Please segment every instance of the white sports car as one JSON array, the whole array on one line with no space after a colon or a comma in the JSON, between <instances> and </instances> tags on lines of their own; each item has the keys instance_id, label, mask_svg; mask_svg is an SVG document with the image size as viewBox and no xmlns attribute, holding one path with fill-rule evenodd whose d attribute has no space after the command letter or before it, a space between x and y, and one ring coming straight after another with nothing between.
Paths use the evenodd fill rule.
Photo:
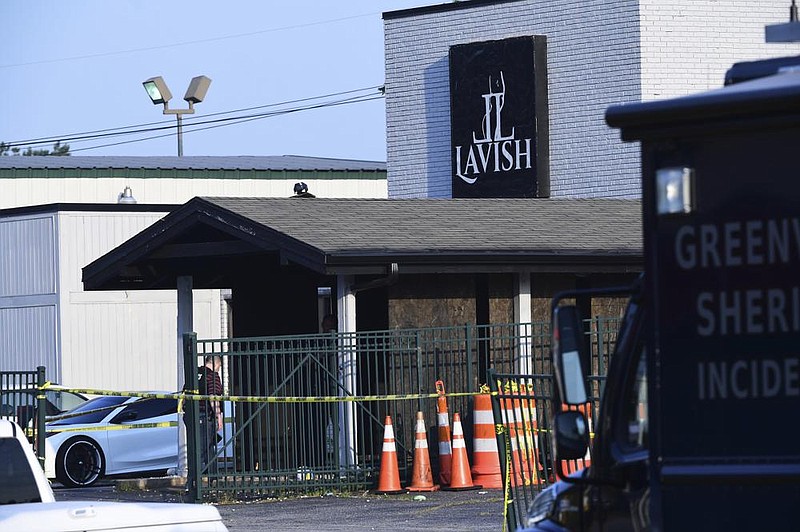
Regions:
<instances>
[{"instance_id":1,"label":"white sports car","mask_svg":"<svg viewBox=\"0 0 800 532\"><path fill-rule=\"evenodd\" d=\"M66 487L88 486L105 476L148 471L162 471L177 467L178 439L177 399L151 399L115 396L102 396L88 401L67 413L65 418L47 423L46 428L45 471L47 478L55 478Z\"/></svg>"}]
</instances>

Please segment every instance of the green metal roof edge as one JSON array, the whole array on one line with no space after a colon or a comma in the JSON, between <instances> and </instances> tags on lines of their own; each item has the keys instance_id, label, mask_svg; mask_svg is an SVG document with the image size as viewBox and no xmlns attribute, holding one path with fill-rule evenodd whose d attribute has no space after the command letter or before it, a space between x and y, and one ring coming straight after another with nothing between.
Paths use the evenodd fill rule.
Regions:
<instances>
[{"instance_id":1,"label":"green metal roof edge","mask_svg":"<svg viewBox=\"0 0 800 532\"><path fill-rule=\"evenodd\" d=\"M261 180L336 180L340 179L387 180L387 172L380 170L269 170L247 169L164 169L136 168L0 168L0 179L23 179L42 178L46 179L71 178L87 178L91 179L108 178L133 179L253 179Z\"/></svg>"}]
</instances>

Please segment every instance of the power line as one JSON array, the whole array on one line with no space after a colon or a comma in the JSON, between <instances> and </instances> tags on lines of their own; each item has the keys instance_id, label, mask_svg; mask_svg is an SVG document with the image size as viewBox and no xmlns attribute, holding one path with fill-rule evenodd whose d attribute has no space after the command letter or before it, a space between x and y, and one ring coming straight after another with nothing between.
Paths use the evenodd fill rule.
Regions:
<instances>
[{"instance_id":1,"label":"power line","mask_svg":"<svg viewBox=\"0 0 800 532\"><path fill-rule=\"evenodd\" d=\"M164 49L183 46L228 40L282 31L322 25L371 16L381 13L373 12L339 18L273 28L251 32L181 42L162 45L107 52L33 61L28 62L0 65L0 69L62 62L96 58Z\"/></svg>"},{"instance_id":2,"label":"power line","mask_svg":"<svg viewBox=\"0 0 800 532\"><path fill-rule=\"evenodd\" d=\"M261 119L308 110L365 102L383 98L382 94L378 95L371 95L343 100L338 102L328 102L311 106L278 111L242 117L233 117L206 122L200 122L193 124L193 129L188 129L184 124L184 134L194 132L240 124ZM161 138L174 136L172 132L164 134L149 136L147 137L75 149L70 149L70 152L84 151L106 147L128 144ZM127 132L113 134L108 136L117 136L129 134L133 134L133 132ZM166 128L156 128L159 129L173 129L178 126L174 125ZM195 127L205 124L213 124L206 127Z\"/></svg>"},{"instance_id":3,"label":"power line","mask_svg":"<svg viewBox=\"0 0 800 532\"><path fill-rule=\"evenodd\" d=\"M123 130L165 124L171 122L171 120L161 120L161 121L125 126L95 130L43 137L13 141L5 144L16 147L34 145L46 144L63 140L68 137L75 137L83 135L88 135L98 133L119 132L120 134L124 132Z\"/></svg>"},{"instance_id":4,"label":"power line","mask_svg":"<svg viewBox=\"0 0 800 532\"><path fill-rule=\"evenodd\" d=\"M48 144L55 142L78 142L106 137L149 132L177 128L172 120L162 120L162 121L74 133L7 142L6 145L10 147L23 147ZM250 111L307 102L368 91L382 91L382 86L373 86L363 88L347 90L329 94L243 108L187 118L184 127L210 123L226 120L235 120L249 117L232 117L225 119L218 119L214 121L206 121L208 117L221 116ZM289 109L284 111L292 113L293 109ZM336 100L330 103L338 103ZM201 119L201 122L193 122ZM261 115L252 115L256 117ZM355 96L359 98L363 96Z\"/></svg>"},{"instance_id":5,"label":"power line","mask_svg":"<svg viewBox=\"0 0 800 532\"><path fill-rule=\"evenodd\" d=\"M310 107L293 109L277 112L253 116L244 118L240 117L228 119L233 121L212 125L205 127L196 127L190 130L185 130L184 133L200 131L233 125L237 125L248 122L281 115L312 109L363 102L380 99L383 95L375 95L356 100L355 99L339 102L326 104L322 104ZM70 152L85 151L100 148L133 143L173 136L172 132L164 134L151 136L142 138L75 149L71 149ZM178 126L170 126L171 130ZM201 125L203 123L198 123L193 126Z\"/></svg>"},{"instance_id":6,"label":"power line","mask_svg":"<svg viewBox=\"0 0 800 532\"><path fill-rule=\"evenodd\" d=\"M216 116L235 113L236 112L242 112L296 103L300 103L319 99L356 93L358 92L373 91L377 90L378 91L383 92L383 85L377 85L368 87L337 92L326 95L302 98L283 102L237 109L237 110L221 112L204 115L205 117ZM196 116L188 118L199 119L200 117Z\"/></svg>"},{"instance_id":7,"label":"power line","mask_svg":"<svg viewBox=\"0 0 800 532\"><path fill-rule=\"evenodd\" d=\"M383 94L378 95L363 95L336 101L327 102L296 108L284 109L263 113L201 121L183 125L185 132L206 129L196 127L202 125L209 124L230 123L225 125L232 125L250 119L266 118L305 110L316 109L382 98ZM60 142L69 142L76 143L105 138L157 131L171 130L176 128L178 124L170 124L161 126L124 131L69 137L63 137L56 140ZM7 147L15 147L48 144L56 139L23 144L15 143L7 143Z\"/></svg>"}]
</instances>

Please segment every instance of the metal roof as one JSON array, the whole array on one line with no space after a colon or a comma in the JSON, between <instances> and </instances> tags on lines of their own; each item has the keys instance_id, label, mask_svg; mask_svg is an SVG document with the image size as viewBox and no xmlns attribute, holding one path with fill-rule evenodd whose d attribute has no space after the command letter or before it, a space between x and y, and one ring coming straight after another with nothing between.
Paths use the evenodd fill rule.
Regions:
<instances>
[{"instance_id":1,"label":"metal roof","mask_svg":"<svg viewBox=\"0 0 800 532\"><path fill-rule=\"evenodd\" d=\"M0 169L124 169L128 168L145 169L216 170L313 171L386 171L386 162L311 157L290 155L276 156L95 156L74 156L8 156L0 157Z\"/></svg>"},{"instance_id":2,"label":"metal roof","mask_svg":"<svg viewBox=\"0 0 800 532\"><path fill-rule=\"evenodd\" d=\"M386 272L391 264L397 264L400 272L478 272L535 270L569 272L639 271L642 262L641 209L639 200L603 199L391 199L267 198L195 198L149 228L83 269L85 289L174 288L168 261L182 261L181 268L200 268L200 257L271 255L277 265L297 265L322 275ZM214 279L223 279L217 263ZM222 264L235 269L235 262L228 260ZM215 287L198 282L195 287Z\"/></svg>"},{"instance_id":3,"label":"metal roof","mask_svg":"<svg viewBox=\"0 0 800 532\"><path fill-rule=\"evenodd\" d=\"M68 212L169 212L180 207L180 205L170 204L131 204L109 203L51 203L35 205L16 207L5 209L0 209L0 218L14 216L19 216L45 213Z\"/></svg>"}]
</instances>

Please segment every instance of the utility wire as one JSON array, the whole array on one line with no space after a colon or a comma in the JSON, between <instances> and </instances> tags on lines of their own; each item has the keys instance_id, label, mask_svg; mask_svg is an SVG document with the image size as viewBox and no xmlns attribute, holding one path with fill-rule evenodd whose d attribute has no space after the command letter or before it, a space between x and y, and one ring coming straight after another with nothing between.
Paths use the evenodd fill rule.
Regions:
<instances>
[{"instance_id":1,"label":"utility wire","mask_svg":"<svg viewBox=\"0 0 800 532\"><path fill-rule=\"evenodd\" d=\"M337 102L325 103L301 108L297 108L266 113L242 117L233 117L214 121L194 123L192 129L187 129L184 124L184 133L200 131L233 125L237 125L248 122L276 116L308 110L364 102L383 98L383 95L373 95L369 96L344 100ZM174 136L172 132L164 134L156 135L141 138L74 149L70 149L70 153L91 150L106 147L128 144L161 138ZM133 132L127 132L123 133L117 133L116 136L128 134L133 134ZM215 124L204 127L195 127L209 123ZM159 129L175 129L177 125L166 128L156 128ZM225 121L223 123L213 123Z\"/></svg>"},{"instance_id":2,"label":"utility wire","mask_svg":"<svg viewBox=\"0 0 800 532\"><path fill-rule=\"evenodd\" d=\"M322 25L376 15L381 13L374 12L326 20L266 29L252 32L194 40L155 46L82 55L10 64L0 65L0 69L36 65L95 58L157 50L183 46L228 40L282 31Z\"/></svg>"},{"instance_id":3,"label":"utility wire","mask_svg":"<svg viewBox=\"0 0 800 532\"><path fill-rule=\"evenodd\" d=\"M322 108L382 98L382 95L363 95L335 101L325 102L307 106L288 109L284 109L256 114L206 120L183 125L184 132L211 128L200 128L196 126L211 124L229 125L253 119L267 118L299 111ZM168 130L176 129L178 125L174 123L170 125L131 131L98 135L94 135L76 139L78 142L98 138L110 137L138 133L146 133L151 131ZM74 139L63 139L71 141Z\"/></svg>"},{"instance_id":4,"label":"utility wire","mask_svg":"<svg viewBox=\"0 0 800 532\"><path fill-rule=\"evenodd\" d=\"M365 95L337 101L328 102L297 108L277 110L258 114L215 119L202 121L183 125L185 132L197 130L197 126L208 124L214 124L227 122L234 123L252 118L254 119L263 118L285 114L298 111L321 108L349 103L356 103L360 101L365 101L384 97L381 95ZM173 123L169 125L110 133L106 133L63 138L59 141L66 142L83 142L96 139L150 132L176 129L178 125ZM10 147L18 147L14 144L6 144ZM47 142L42 141L34 144L46 144Z\"/></svg>"},{"instance_id":5,"label":"utility wire","mask_svg":"<svg viewBox=\"0 0 800 532\"><path fill-rule=\"evenodd\" d=\"M368 91L378 91L383 92L383 85L377 85L368 87L348 90L321 96L309 97L282 102L278 103L268 104L246 108L242 108L231 111L227 111L203 115L205 117L216 116L235 113L236 112L242 112L278 106L304 102L337 96L341 96L354 93ZM194 116L193 119L199 119L199 116Z\"/></svg>"},{"instance_id":6,"label":"utility wire","mask_svg":"<svg viewBox=\"0 0 800 532\"><path fill-rule=\"evenodd\" d=\"M14 141L5 144L10 147L24 147L37 145L50 144L54 142L77 142L110 136L131 134L177 128L172 120L162 120L162 121L82 132ZM184 127L186 128L197 125L216 122L205 120L210 117L221 116L261 109L276 107L358 93L373 90L382 91L382 86L374 86L364 88L342 91L325 95L304 98L226 111L199 116L186 117ZM237 116L218 120L235 120L248 117ZM292 112L292 109L278 111L281 112ZM370 96L370 94L366 94L355 98ZM336 104L340 101L324 102ZM344 99L339 102L346 102L350 99Z\"/></svg>"}]
</instances>

